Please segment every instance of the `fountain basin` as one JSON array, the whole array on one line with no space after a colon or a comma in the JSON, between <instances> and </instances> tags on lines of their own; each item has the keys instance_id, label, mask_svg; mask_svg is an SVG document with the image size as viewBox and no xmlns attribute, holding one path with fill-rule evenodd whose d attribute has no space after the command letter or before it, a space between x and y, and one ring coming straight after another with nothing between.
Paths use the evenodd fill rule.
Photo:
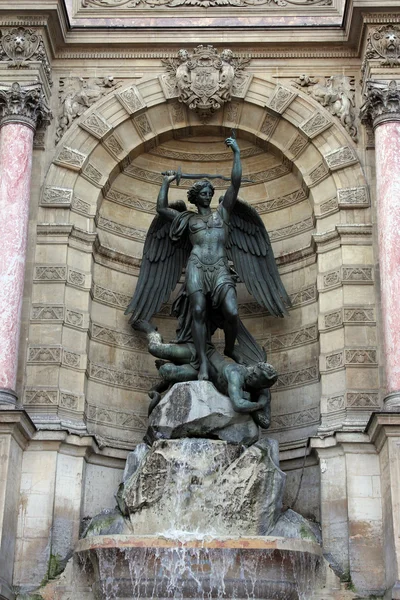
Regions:
<instances>
[{"instance_id":1,"label":"fountain basin","mask_svg":"<svg viewBox=\"0 0 400 600\"><path fill-rule=\"evenodd\" d=\"M103 535L81 539L75 551L83 561L89 560L93 568L93 589L98 600L139 600L151 598L167 599L212 598L280 600L309 600L317 584L323 563L321 546L308 540L278 537L229 537L177 540L159 536Z\"/></svg>"}]
</instances>

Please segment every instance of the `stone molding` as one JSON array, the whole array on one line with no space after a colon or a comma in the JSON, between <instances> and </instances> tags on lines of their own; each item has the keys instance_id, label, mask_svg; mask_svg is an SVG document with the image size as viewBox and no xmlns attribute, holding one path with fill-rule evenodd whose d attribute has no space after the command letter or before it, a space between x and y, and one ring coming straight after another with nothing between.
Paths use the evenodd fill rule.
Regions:
<instances>
[{"instance_id":1,"label":"stone molding","mask_svg":"<svg viewBox=\"0 0 400 600\"><path fill-rule=\"evenodd\" d=\"M5 410L0 412L0 431L2 435L7 434L11 435L16 441L20 447L24 450L34 435L36 428L26 411L20 409L18 410Z\"/></svg>"},{"instance_id":2,"label":"stone molding","mask_svg":"<svg viewBox=\"0 0 400 600\"><path fill-rule=\"evenodd\" d=\"M49 124L52 117L51 112L47 104L41 83L34 83L21 86L18 82L14 82L11 86L0 83L0 127L8 123L18 123L26 125L35 131L38 126L43 127Z\"/></svg>"},{"instance_id":3,"label":"stone molding","mask_svg":"<svg viewBox=\"0 0 400 600\"><path fill-rule=\"evenodd\" d=\"M18 401L18 397L14 390L6 388L0 388L0 410L8 410L15 409Z\"/></svg>"},{"instance_id":4,"label":"stone molding","mask_svg":"<svg viewBox=\"0 0 400 600\"><path fill-rule=\"evenodd\" d=\"M117 7L134 10L139 4L141 9L159 7L174 8L180 6L198 7L205 8L230 5L234 7L253 7L255 3L250 0L155 0L81 0L81 8L86 9L100 8L105 9L115 9ZM284 7L288 9L299 6L308 8L312 6L320 7L323 6L332 6L334 0L261 0L256 5L276 5L280 7Z\"/></svg>"},{"instance_id":5,"label":"stone molding","mask_svg":"<svg viewBox=\"0 0 400 600\"><path fill-rule=\"evenodd\" d=\"M395 391L386 395L384 399L384 410L386 410L390 412L400 412L400 391Z\"/></svg>"},{"instance_id":6,"label":"stone molding","mask_svg":"<svg viewBox=\"0 0 400 600\"><path fill-rule=\"evenodd\" d=\"M368 81L365 93L366 100L361 108L360 115L361 121L366 125L375 128L382 123L392 121L400 121L400 88L396 80L390 81Z\"/></svg>"}]
</instances>

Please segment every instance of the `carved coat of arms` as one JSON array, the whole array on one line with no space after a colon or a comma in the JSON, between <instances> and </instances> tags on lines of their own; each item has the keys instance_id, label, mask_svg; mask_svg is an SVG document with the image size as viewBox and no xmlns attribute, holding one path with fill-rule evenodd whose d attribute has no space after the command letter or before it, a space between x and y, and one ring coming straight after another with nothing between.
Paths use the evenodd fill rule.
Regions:
<instances>
[{"instance_id":1,"label":"carved coat of arms","mask_svg":"<svg viewBox=\"0 0 400 600\"><path fill-rule=\"evenodd\" d=\"M211 45L206 46L200 45L191 54L185 49L180 50L177 57L162 60L167 69L167 74L161 76L160 81L167 98L177 97L179 101L185 103L190 109L195 110L204 121L225 103L230 101L232 97L243 98L246 93L251 80L251 75L243 73L250 60L245 58L234 58L232 51L227 48L220 53Z\"/></svg>"}]
</instances>

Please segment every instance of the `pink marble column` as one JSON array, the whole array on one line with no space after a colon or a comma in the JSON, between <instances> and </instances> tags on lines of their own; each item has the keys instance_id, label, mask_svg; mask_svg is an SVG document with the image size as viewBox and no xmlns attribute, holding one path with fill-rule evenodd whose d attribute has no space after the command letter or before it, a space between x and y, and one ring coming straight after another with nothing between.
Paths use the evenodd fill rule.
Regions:
<instances>
[{"instance_id":1,"label":"pink marble column","mask_svg":"<svg viewBox=\"0 0 400 600\"><path fill-rule=\"evenodd\" d=\"M15 391L17 375L18 353L24 281L32 163L33 136L38 119L48 110L44 102L40 84L21 87L16 83L11 86L0 86L0 221L1 225L0 246L0 405L4 408L10 408L17 403Z\"/></svg>"},{"instance_id":2,"label":"pink marble column","mask_svg":"<svg viewBox=\"0 0 400 600\"><path fill-rule=\"evenodd\" d=\"M400 411L400 89L395 81L387 82L376 81L368 83L367 100L362 110L363 121L372 123L375 131L377 194L379 257L384 343L387 394L385 400L385 410Z\"/></svg>"},{"instance_id":3,"label":"pink marble column","mask_svg":"<svg viewBox=\"0 0 400 600\"><path fill-rule=\"evenodd\" d=\"M398 396L400 401L400 121L386 121L379 123L375 131L377 194L379 257L381 284L381 293L384 335L387 393L392 395L386 399L386 403L393 403Z\"/></svg>"}]
</instances>

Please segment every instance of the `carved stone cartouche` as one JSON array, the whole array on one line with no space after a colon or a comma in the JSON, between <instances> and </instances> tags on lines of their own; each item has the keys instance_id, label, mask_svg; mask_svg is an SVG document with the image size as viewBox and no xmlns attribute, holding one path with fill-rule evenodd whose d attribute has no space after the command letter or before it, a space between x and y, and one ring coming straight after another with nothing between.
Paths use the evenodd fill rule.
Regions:
<instances>
[{"instance_id":1,"label":"carved stone cartouche","mask_svg":"<svg viewBox=\"0 0 400 600\"><path fill-rule=\"evenodd\" d=\"M243 73L244 68L248 65L250 59L235 59L231 50L225 49L220 53L211 45L206 46L198 45L191 54L185 49L179 50L177 58L170 58L162 61L167 68L168 74L162 77L162 81L169 97L178 97L178 100L199 114L204 122L224 104L230 101L233 95L241 97L246 89L251 76Z\"/></svg>"},{"instance_id":2,"label":"carved stone cartouche","mask_svg":"<svg viewBox=\"0 0 400 600\"><path fill-rule=\"evenodd\" d=\"M16 69L23 68L29 68L29 64L33 62L41 62L48 82L51 87L52 84L50 62L49 62L42 37L33 30L28 28L19 27L9 30L5 29L0 32L0 62L6 63L7 67Z\"/></svg>"}]
</instances>

